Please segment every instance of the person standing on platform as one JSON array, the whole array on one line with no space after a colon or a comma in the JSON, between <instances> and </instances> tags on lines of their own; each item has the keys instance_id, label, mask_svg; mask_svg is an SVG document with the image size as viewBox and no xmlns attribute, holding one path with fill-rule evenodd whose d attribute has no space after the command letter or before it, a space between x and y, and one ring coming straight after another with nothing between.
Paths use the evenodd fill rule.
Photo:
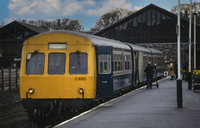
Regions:
<instances>
[{"instance_id":1,"label":"person standing on platform","mask_svg":"<svg viewBox=\"0 0 200 128\"><path fill-rule=\"evenodd\" d=\"M188 74L188 63L186 59L183 65L183 78L181 78L187 80L186 74Z\"/></svg>"},{"instance_id":2,"label":"person standing on platform","mask_svg":"<svg viewBox=\"0 0 200 128\"><path fill-rule=\"evenodd\" d=\"M174 67L175 79L177 79L178 78L177 73L177 64L175 60L173 62Z\"/></svg>"},{"instance_id":3,"label":"person standing on platform","mask_svg":"<svg viewBox=\"0 0 200 128\"><path fill-rule=\"evenodd\" d=\"M174 76L174 65L170 60L170 63L168 69L168 76L171 76L171 80L173 80Z\"/></svg>"},{"instance_id":4,"label":"person standing on platform","mask_svg":"<svg viewBox=\"0 0 200 128\"><path fill-rule=\"evenodd\" d=\"M147 90L149 87L151 90L152 86L152 82L153 78L154 70L156 67L151 65L151 62L148 62L148 64L144 71L145 73L146 71L147 81L147 88L146 86Z\"/></svg>"}]
</instances>

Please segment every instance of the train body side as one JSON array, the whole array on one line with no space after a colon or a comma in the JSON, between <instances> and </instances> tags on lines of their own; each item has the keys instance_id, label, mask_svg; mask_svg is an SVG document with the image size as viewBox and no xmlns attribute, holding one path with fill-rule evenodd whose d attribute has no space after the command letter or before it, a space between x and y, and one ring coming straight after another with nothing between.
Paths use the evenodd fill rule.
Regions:
<instances>
[{"instance_id":1,"label":"train body side","mask_svg":"<svg viewBox=\"0 0 200 128\"><path fill-rule=\"evenodd\" d=\"M138 84L140 85L145 83L147 78L146 77L146 73L144 73L144 70L147 65L148 62L151 62L152 64L152 65L156 66L157 77L161 78L163 76L164 70L165 66L164 68L163 57L163 53L160 51L156 49L151 48L147 48L140 46L132 44L127 43L125 43L131 47L133 54L134 67L133 76L135 76L135 79L132 80L136 81L132 83L134 84ZM154 77L156 77L155 74Z\"/></svg>"}]
</instances>

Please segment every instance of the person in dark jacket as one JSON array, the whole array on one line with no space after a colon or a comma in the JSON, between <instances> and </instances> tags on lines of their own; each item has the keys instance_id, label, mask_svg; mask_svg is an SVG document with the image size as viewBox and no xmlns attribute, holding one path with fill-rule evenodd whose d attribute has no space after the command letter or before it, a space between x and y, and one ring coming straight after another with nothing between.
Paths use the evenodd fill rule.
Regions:
<instances>
[{"instance_id":1,"label":"person in dark jacket","mask_svg":"<svg viewBox=\"0 0 200 128\"><path fill-rule=\"evenodd\" d=\"M147 81L147 89L150 88L152 88L152 83L154 71L155 68L156 70L156 67L151 65L151 62L148 62L148 64L144 71L145 73L146 71Z\"/></svg>"},{"instance_id":2,"label":"person in dark jacket","mask_svg":"<svg viewBox=\"0 0 200 128\"><path fill-rule=\"evenodd\" d=\"M174 67L175 79L177 79L178 78L177 73L177 64L175 60L173 61Z\"/></svg>"}]
</instances>

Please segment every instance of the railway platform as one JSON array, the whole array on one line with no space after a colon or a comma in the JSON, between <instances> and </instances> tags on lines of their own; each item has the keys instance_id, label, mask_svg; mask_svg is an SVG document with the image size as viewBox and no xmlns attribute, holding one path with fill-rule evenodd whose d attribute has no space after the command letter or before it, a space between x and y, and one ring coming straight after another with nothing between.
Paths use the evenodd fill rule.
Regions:
<instances>
[{"instance_id":1,"label":"railway platform","mask_svg":"<svg viewBox=\"0 0 200 128\"><path fill-rule=\"evenodd\" d=\"M112 100L106 103L100 105L71 119L61 123L54 127L59 128L195 128L200 127L200 93L194 93L193 90L188 90L188 82L182 80L183 102L183 108L177 108L177 99L176 80L172 80L168 77L159 81L159 88L155 87L155 86L151 89L146 89L146 87L142 87L118 98Z\"/></svg>"}]
</instances>

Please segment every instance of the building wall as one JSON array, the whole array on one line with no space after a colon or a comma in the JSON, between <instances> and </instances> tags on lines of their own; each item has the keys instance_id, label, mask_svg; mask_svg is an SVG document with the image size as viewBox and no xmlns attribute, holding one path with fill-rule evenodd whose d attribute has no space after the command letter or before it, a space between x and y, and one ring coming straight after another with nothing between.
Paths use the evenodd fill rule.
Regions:
<instances>
[{"instance_id":1,"label":"building wall","mask_svg":"<svg viewBox=\"0 0 200 128\"><path fill-rule=\"evenodd\" d=\"M177 38L176 29L177 20L176 17L173 17L169 15L162 13L154 9L150 9L129 19L121 23L114 25L108 29L106 31L97 33L98 36L100 36L113 39L131 43L167 43L176 42ZM181 20L181 36L181 42L188 42L189 22L186 20ZM197 41L200 40L199 37L200 31L198 28L197 30ZM192 38L193 36L193 27L192 29ZM193 42L193 37L192 40Z\"/></svg>"},{"instance_id":2,"label":"building wall","mask_svg":"<svg viewBox=\"0 0 200 128\"><path fill-rule=\"evenodd\" d=\"M142 46L155 48L160 50L163 51L164 55L164 60L166 61L173 60L177 60L177 56L176 58L177 52L177 36L176 31L177 19L176 15L164 12L156 8L149 8L133 16L128 18L122 22L119 22L97 33L96 35L104 37L122 41L123 42L127 42L142 45ZM182 18L181 21L181 42L183 42L181 45L181 62L184 62L184 60L188 60L188 41L189 23L187 19ZM197 45L199 45L200 43L200 28L198 25L197 30ZM192 43L194 38L193 37L193 28L195 27L192 27ZM197 65L200 66L199 62Z\"/></svg>"}]
</instances>

